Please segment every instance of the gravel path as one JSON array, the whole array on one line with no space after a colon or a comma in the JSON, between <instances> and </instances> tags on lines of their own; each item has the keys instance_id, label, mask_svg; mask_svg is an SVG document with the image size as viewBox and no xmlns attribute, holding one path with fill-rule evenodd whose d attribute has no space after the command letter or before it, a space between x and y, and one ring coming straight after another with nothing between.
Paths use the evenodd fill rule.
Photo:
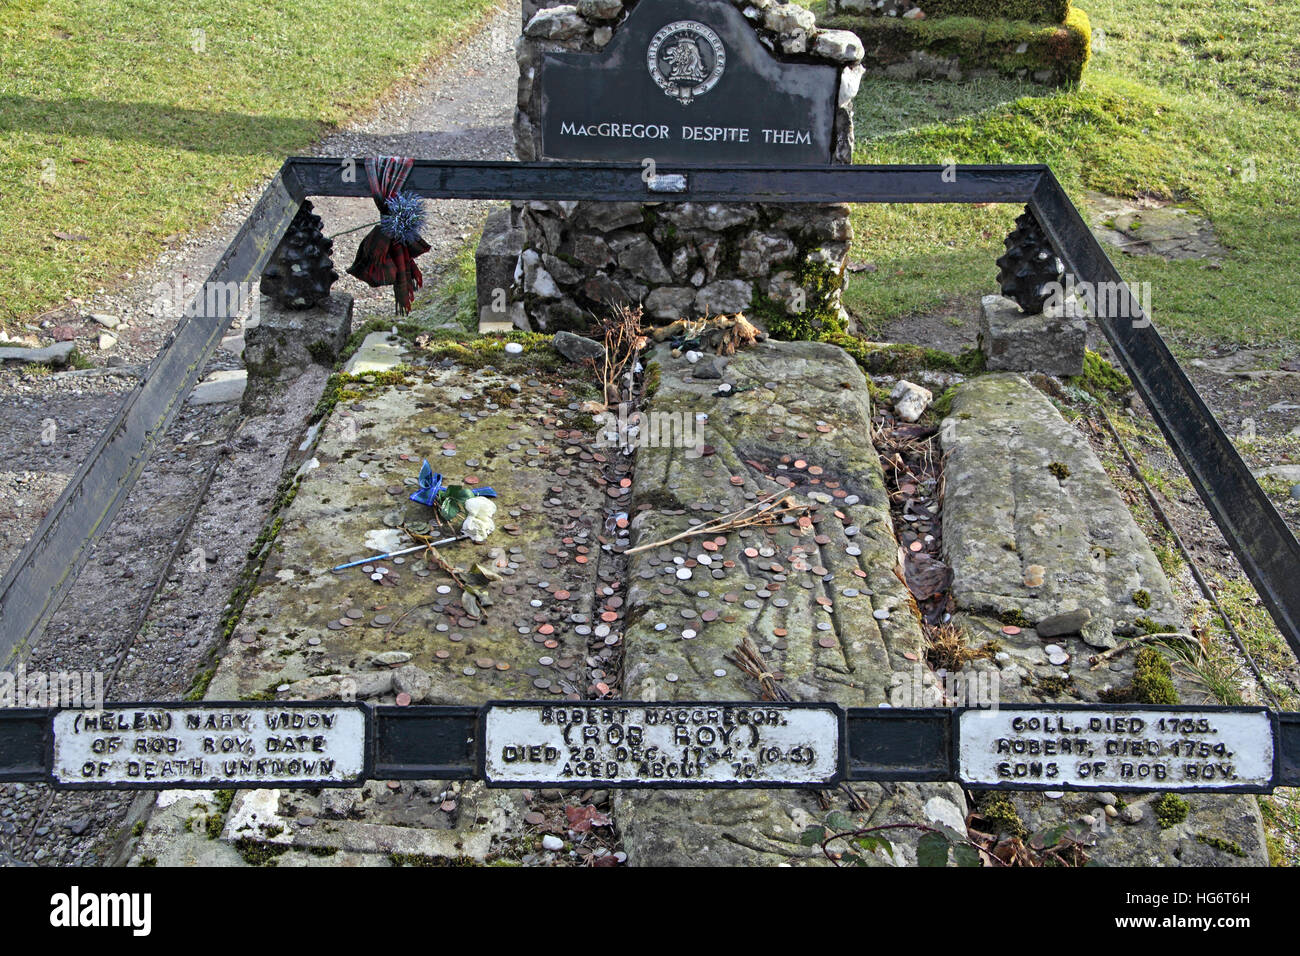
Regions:
<instances>
[{"instance_id":1,"label":"gravel path","mask_svg":"<svg viewBox=\"0 0 1300 956\"><path fill-rule=\"evenodd\" d=\"M302 427L324 384L324 371L300 378L270 415L244 418L236 405L187 405L162 439L118 516L99 542L63 605L25 660L29 670L97 670L105 673L108 699L178 698L185 692L219 637L219 618L274 500L283 473L294 470L303 456ZM81 302L80 314L49 318L47 326L74 325L81 351L103 367L100 371L35 374L11 367L0 372L0 560L11 561L97 439L106 421L165 342L175 320L153 314L159 287L206 278L265 186L260 184L221 214L215 225L177 243L133 278L131 286ZM479 160L514 158L510 124L516 88L513 43L518 31L517 11L499 10L471 37L357 121L315 146L313 155L360 156L378 153ZM132 821L134 793L55 793L41 784L0 787L0 863L93 864L110 862ZM448 260L478 231L487 203L438 202L425 237L434 248L421 261L427 276ZM368 200L324 199L316 203L329 235L374 221L374 206ZM391 289L373 290L345 275L334 288L356 296L355 323L391 311ZM93 312L121 319L117 344L101 352L96 345L103 328L87 317ZM334 261L342 274L366 229L337 238ZM241 367L237 352L222 349L205 370Z\"/></svg>"}]
</instances>

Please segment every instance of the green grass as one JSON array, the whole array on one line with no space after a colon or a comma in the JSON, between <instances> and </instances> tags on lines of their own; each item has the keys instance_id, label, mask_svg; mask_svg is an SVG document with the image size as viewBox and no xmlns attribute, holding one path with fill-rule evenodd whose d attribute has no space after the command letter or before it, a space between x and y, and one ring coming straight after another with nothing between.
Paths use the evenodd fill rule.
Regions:
<instances>
[{"instance_id":1,"label":"green grass","mask_svg":"<svg viewBox=\"0 0 1300 956\"><path fill-rule=\"evenodd\" d=\"M163 0L5 0L0 5L0 237L0 323L13 323L116 284L141 263L157 255L166 240L211 220L223 207L352 114L369 104L459 37L494 6L494 0L375 0L360 6L336 0L295 0L291 3L221 0L208 4Z\"/></svg>"},{"instance_id":2,"label":"green grass","mask_svg":"<svg viewBox=\"0 0 1300 956\"><path fill-rule=\"evenodd\" d=\"M955 84L911 83L868 77L857 99L858 144L854 160L866 163L1048 163L1079 206L1087 189L1129 198L1147 197L1184 203L1208 216L1227 252L1219 268L1197 261L1171 262L1111 255L1127 280L1151 282L1155 324L1177 344L1273 344L1300 340L1300 160L1300 57L1293 40L1300 32L1300 6L1280 3L1224 4L1208 0L1090 0L1085 5L1095 28L1106 34L1079 88L1057 90L999 80ZM856 210L854 257L878 263L879 271L852 275L845 302L869 327L993 291L997 257L1019 207L876 206Z\"/></svg>"},{"instance_id":3,"label":"green grass","mask_svg":"<svg viewBox=\"0 0 1300 956\"><path fill-rule=\"evenodd\" d=\"M426 278L426 288L414 303L408 321L432 329L453 327L468 333L476 333L478 328L475 258L476 238L462 244L440 275Z\"/></svg>"}]
</instances>

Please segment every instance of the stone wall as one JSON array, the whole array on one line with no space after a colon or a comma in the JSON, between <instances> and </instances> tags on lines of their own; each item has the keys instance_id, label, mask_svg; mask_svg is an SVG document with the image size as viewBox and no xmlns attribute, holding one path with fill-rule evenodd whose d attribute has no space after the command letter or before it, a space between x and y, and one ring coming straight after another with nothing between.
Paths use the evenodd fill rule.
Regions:
<instances>
[{"instance_id":1,"label":"stone wall","mask_svg":"<svg viewBox=\"0 0 1300 956\"><path fill-rule=\"evenodd\" d=\"M536 202L515 203L509 216L496 216L485 231L483 249L516 243L520 250L509 296L510 320L514 325L549 330L586 328L596 314L618 303L641 304L655 320L745 310L762 322L765 317L804 314L814 322L841 315L840 296L851 234L848 205L779 206L771 204ZM516 47L520 73L515 127L516 151L521 162L541 159L539 73L546 52L598 52L608 44L633 5L622 0L583 0L576 4L544 7L534 0L523 0L524 31ZM850 163L854 144L852 106L861 75L862 43L851 32L818 30L812 13L797 5L763 0L733 0L769 51L793 61L834 65L840 71L833 134L833 162ZM488 305L480 289L480 310Z\"/></svg>"},{"instance_id":2,"label":"stone wall","mask_svg":"<svg viewBox=\"0 0 1300 956\"><path fill-rule=\"evenodd\" d=\"M824 20L834 28L853 32L863 44L863 66L866 72L903 80L944 79L956 82L1001 77L1046 84L1067 85L1079 82L1091 53L1092 27L1086 12L1064 0L830 0Z\"/></svg>"}]
</instances>

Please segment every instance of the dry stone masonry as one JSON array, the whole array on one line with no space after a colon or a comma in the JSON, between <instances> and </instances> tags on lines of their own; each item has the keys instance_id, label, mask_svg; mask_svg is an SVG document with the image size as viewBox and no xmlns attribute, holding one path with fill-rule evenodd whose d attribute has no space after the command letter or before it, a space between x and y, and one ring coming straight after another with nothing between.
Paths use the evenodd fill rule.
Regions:
<instances>
[{"instance_id":1,"label":"dry stone masonry","mask_svg":"<svg viewBox=\"0 0 1300 956\"><path fill-rule=\"evenodd\" d=\"M852 104L861 75L862 45L851 32L818 30L812 13L792 3L697 0L628 4L613 0L590 1L543 8L524 3L525 27L516 49L520 72L515 131L519 160L641 161L649 183L661 166L730 162L775 165L850 163L853 145ZM641 304L655 320L749 310L759 315L806 315L810 321L839 316L843 272L852 235L847 205L778 206L765 204L538 202L517 203L491 217L478 250L481 326L551 330L587 327L591 314L619 303Z\"/></svg>"}]
</instances>

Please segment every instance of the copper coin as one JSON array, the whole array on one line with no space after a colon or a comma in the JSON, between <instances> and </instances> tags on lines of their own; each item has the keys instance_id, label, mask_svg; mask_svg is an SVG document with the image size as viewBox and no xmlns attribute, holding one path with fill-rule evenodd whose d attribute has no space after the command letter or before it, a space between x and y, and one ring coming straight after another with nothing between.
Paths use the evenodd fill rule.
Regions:
<instances>
[{"instance_id":1,"label":"copper coin","mask_svg":"<svg viewBox=\"0 0 1300 956\"><path fill-rule=\"evenodd\" d=\"M537 632L544 635L548 635L554 633L554 626L548 623L549 624L543 624L537 628Z\"/></svg>"},{"instance_id":2,"label":"copper coin","mask_svg":"<svg viewBox=\"0 0 1300 956\"><path fill-rule=\"evenodd\" d=\"M410 693L402 692L396 696L396 705L404 707L410 705L411 701Z\"/></svg>"},{"instance_id":3,"label":"copper coin","mask_svg":"<svg viewBox=\"0 0 1300 956\"><path fill-rule=\"evenodd\" d=\"M570 592L566 590L558 590L554 592L554 598L561 601L568 600L571 596Z\"/></svg>"},{"instance_id":4,"label":"copper coin","mask_svg":"<svg viewBox=\"0 0 1300 956\"><path fill-rule=\"evenodd\" d=\"M1006 625L1001 628L1002 633L1009 635L1017 635L1021 633L1021 628L1013 625Z\"/></svg>"},{"instance_id":5,"label":"copper coin","mask_svg":"<svg viewBox=\"0 0 1300 956\"><path fill-rule=\"evenodd\" d=\"M825 637L819 638L818 643L821 648L832 648L836 646L837 642L834 637L827 636Z\"/></svg>"},{"instance_id":6,"label":"copper coin","mask_svg":"<svg viewBox=\"0 0 1300 956\"><path fill-rule=\"evenodd\" d=\"M505 671L509 670L511 665L506 662L498 662L495 666L496 670L501 671Z\"/></svg>"},{"instance_id":7,"label":"copper coin","mask_svg":"<svg viewBox=\"0 0 1300 956\"><path fill-rule=\"evenodd\" d=\"M553 639L549 639L543 642L543 646L549 649L554 649L559 646L558 641Z\"/></svg>"},{"instance_id":8,"label":"copper coin","mask_svg":"<svg viewBox=\"0 0 1300 956\"><path fill-rule=\"evenodd\" d=\"M494 663L493 659L481 657L475 659L475 664L480 668L486 669L492 667Z\"/></svg>"},{"instance_id":9,"label":"copper coin","mask_svg":"<svg viewBox=\"0 0 1300 956\"><path fill-rule=\"evenodd\" d=\"M443 659L444 660L450 658L450 652L445 649L440 649L435 652L435 656L439 659Z\"/></svg>"}]
</instances>

